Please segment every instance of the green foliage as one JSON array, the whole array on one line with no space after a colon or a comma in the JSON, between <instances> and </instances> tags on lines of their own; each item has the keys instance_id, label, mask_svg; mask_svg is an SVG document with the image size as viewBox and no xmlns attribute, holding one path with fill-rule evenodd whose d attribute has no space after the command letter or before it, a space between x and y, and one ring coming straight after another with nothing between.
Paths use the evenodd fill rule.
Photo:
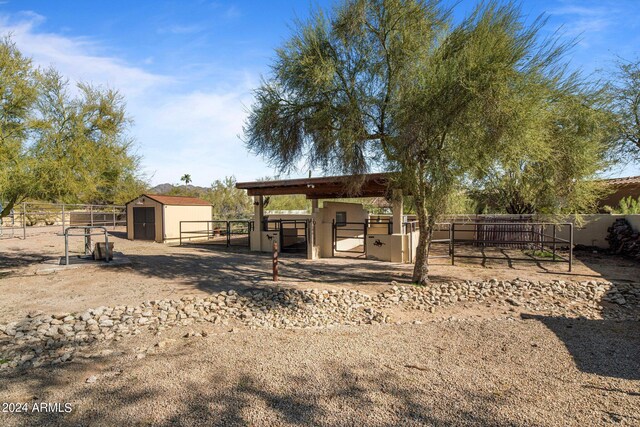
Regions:
<instances>
[{"instance_id":1,"label":"green foliage","mask_svg":"<svg viewBox=\"0 0 640 427\"><path fill-rule=\"evenodd\" d=\"M100 89L84 83L77 84L77 95L70 95L68 82L53 69L36 70L28 59L24 58L9 39L4 39L0 44L0 75L5 101L0 107L2 143L0 150L3 159L0 174L0 197L6 201L2 215L6 215L14 205L28 198L44 201L78 203L122 203L134 197L147 184L138 176L139 158L132 153L132 141L126 136L130 121L126 115L124 99L117 91Z\"/></svg>"},{"instance_id":2,"label":"green foliage","mask_svg":"<svg viewBox=\"0 0 640 427\"><path fill-rule=\"evenodd\" d=\"M185 185L189 185L192 181L191 176L190 174L185 174L179 179L185 183Z\"/></svg>"},{"instance_id":3,"label":"green foliage","mask_svg":"<svg viewBox=\"0 0 640 427\"><path fill-rule=\"evenodd\" d=\"M453 202L469 187L479 183L488 188L495 170L503 177L523 160L528 166L524 169L531 186L539 185L540 176L551 181L550 190L564 190L560 185L566 179L581 181L598 169L603 137L597 125L602 118L596 101L583 104L591 95L584 93L576 75L566 76L561 59L567 47L553 39L541 40L539 34L545 19L526 25L517 5L492 2L482 3L461 23L453 23L450 12L437 1L403 0L346 0L329 15L317 11L308 22L298 24L293 36L277 52L271 75L255 92L256 100L244 128L247 145L282 170L290 170L305 160L305 166L335 172L359 175L376 168L396 172L393 185L412 195L421 230L413 281L427 283L428 253L434 225L445 213L469 208L470 202ZM572 181L557 198L561 200L576 194L592 197L585 187ZM550 210L572 209L576 204L555 200L536 203ZM354 190L363 182L355 178L351 183ZM596 165L587 162L591 156L597 157ZM586 145L582 138L594 140Z\"/></svg>"},{"instance_id":4,"label":"green foliage","mask_svg":"<svg viewBox=\"0 0 640 427\"><path fill-rule=\"evenodd\" d=\"M253 214L253 204L251 198L247 196L245 191L235 188L236 182L235 177L226 177L223 181L216 180L211 187L203 197L206 200L212 203L213 207L213 218L225 220L240 219L250 218Z\"/></svg>"},{"instance_id":5,"label":"green foliage","mask_svg":"<svg viewBox=\"0 0 640 427\"><path fill-rule=\"evenodd\" d=\"M612 110L617 113L617 119L620 154L623 158L629 155L637 161L640 159L640 58L633 61L619 61L617 65L617 72L610 87L611 103Z\"/></svg>"},{"instance_id":6,"label":"green foliage","mask_svg":"<svg viewBox=\"0 0 640 427\"><path fill-rule=\"evenodd\" d=\"M476 181L472 194L479 206L492 213L524 214L589 213L597 211L597 201L605 195L606 188L596 174L609 166L610 149L615 133L614 117L607 109L603 91L587 87L533 88L537 93L527 94L524 88L520 95L516 124L504 138L506 144L486 173Z\"/></svg>"},{"instance_id":7,"label":"green foliage","mask_svg":"<svg viewBox=\"0 0 640 427\"><path fill-rule=\"evenodd\" d=\"M306 199L306 196L302 195L277 195L273 196L269 196L265 198L265 210L278 211L284 210L289 211L295 211L299 210L310 211L311 205L310 201Z\"/></svg>"},{"instance_id":8,"label":"green foliage","mask_svg":"<svg viewBox=\"0 0 640 427\"><path fill-rule=\"evenodd\" d=\"M620 214L631 215L640 214L640 196L637 199L630 196L620 199L618 208L613 208L609 206L605 206L605 210L613 214Z\"/></svg>"}]
</instances>

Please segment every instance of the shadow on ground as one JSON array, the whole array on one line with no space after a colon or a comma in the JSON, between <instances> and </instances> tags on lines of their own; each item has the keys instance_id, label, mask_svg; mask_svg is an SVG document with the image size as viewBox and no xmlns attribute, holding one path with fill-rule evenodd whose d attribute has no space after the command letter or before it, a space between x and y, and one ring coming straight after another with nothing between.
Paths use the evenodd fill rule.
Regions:
<instances>
[{"instance_id":1,"label":"shadow on ground","mask_svg":"<svg viewBox=\"0 0 640 427\"><path fill-rule=\"evenodd\" d=\"M133 272L149 277L178 280L194 284L198 289L209 292L214 292L231 289L251 289L272 286L272 259L268 254L250 253L245 251L201 248L197 249L191 248L187 251L174 250L173 253L148 255L127 254L133 265ZM411 266L368 260L341 259L318 260L310 261L300 257L290 256L282 256L279 261L279 269L280 285L303 284L311 286L318 284L340 285L348 283L350 287L357 283L364 286L379 285L388 285L392 280L408 285L411 281ZM433 280L439 281L454 280L454 277L432 276Z\"/></svg>"},{"instance_id":2,"label":"shadow on ground","mask_svg":"<svg viewBox=\"0 0 640 427\"><path fill-rule=\"evenodd\" d=\"M528 424L505 419L499 410L507 398L495 393L473 391L471 387L457 384L457 401L444 401L430 391L431 385L423 381L413 381L409 379L413 372L405 373L390 370L376 371L367 366L352 368L327 367L320 378L315 375L290 375L274 379L245 374L230 376L224 374L208 373L197 381L181 382L177 387L189 392L170 394L179 398L168 398L169 391L149 378L140 378L125 371L122 378L103 385L69 384L69 371L80 368L71 364L48 371L41 369L33 370L23 377L20 373L2 376L7 383L25 381L29 387L32 403L38 402L52 390L65 388L74 390L63 398L75 405L73 413L34 413L13 415L23 417L24 425L36 426L55 425L143 425L166 426L204 425L227 426L252 425L346 425L371 424L382 426L419 425L523 426ZM165 356L169 363L177 363L187 350ZM168 416L162 416L149 408L169 407ZM94 360L99 364L106 360Z\"/></svg>"}]
</instances>

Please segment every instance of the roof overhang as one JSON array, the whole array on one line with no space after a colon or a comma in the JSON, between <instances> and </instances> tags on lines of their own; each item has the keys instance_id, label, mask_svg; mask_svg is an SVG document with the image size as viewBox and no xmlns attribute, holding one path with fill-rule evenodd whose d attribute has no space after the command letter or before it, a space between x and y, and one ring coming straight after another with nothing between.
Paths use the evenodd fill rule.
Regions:
<instances>
[{"instance_id":1,"label":"roof overhang","mask_svg":"<svg viewBox=\"0 0 640 427\"><path fill-rule=\"evenodd\" d=\"M358 176L353 175L279 180L247 182L236 183L236 188L247 190L249 196L290 195L304 195L309 199L322 199L356 197L384 197L387 193L392 173L377 173ZM350 184L355 180L362 180L362 184L357 191L349 191Z\"/></svg>"}]
</instances>

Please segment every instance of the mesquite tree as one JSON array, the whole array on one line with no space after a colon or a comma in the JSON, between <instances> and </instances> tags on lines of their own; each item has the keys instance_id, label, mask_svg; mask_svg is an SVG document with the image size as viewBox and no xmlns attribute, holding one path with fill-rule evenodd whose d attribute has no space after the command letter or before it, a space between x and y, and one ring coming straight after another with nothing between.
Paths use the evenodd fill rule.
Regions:
<instances>
[{"instance_id":1,"label":"mesquite tree","mask_svg":"<svg viewBox=\"0 0 640 427\"><path fill-rule=\"evenodd\" d=\"M396 172L395 184L414 197L420 229L420 236L413 278L415 283L428 283L428 255L434 224L444 213L448 197L460 191L462 183L483 175L507 144L505 136L517 125L518 95L524 92L537 99L543 98L550 89L563 90L562 67L557 65L565 46L539 40L538 33L545 20L538 20L531 26L525 26L517 6L492 3L479 6L468 18L457 24L453 24L450 11L435 1L403 0L353 0L344 2L329 14L317 11L307 23L298 23L296 32L277 52L271 75L255 92L255 100L244 128L247 147L264 156L283 171L294 168L302 161L330 172L361 174L374 169Z\"/></svg>"}]
</instances>

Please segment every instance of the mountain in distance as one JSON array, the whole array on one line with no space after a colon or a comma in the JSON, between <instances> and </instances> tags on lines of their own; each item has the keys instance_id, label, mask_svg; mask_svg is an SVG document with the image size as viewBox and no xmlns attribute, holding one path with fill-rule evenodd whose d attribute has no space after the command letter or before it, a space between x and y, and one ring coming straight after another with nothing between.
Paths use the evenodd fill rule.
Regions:
<instances>
[{"instance_id":1,"label":"mountain in distance","mask_svg":"<svg viewBox=\"0 0 640 427\"><path fill-rule=\"evenodd\" d=\"M164 183L155 186L149 189L149 194L160 194L158 195L168 194L197 193L206 192L210 188L191 185L175 185L168 183Z\"/></svg>"}]
</instances>

